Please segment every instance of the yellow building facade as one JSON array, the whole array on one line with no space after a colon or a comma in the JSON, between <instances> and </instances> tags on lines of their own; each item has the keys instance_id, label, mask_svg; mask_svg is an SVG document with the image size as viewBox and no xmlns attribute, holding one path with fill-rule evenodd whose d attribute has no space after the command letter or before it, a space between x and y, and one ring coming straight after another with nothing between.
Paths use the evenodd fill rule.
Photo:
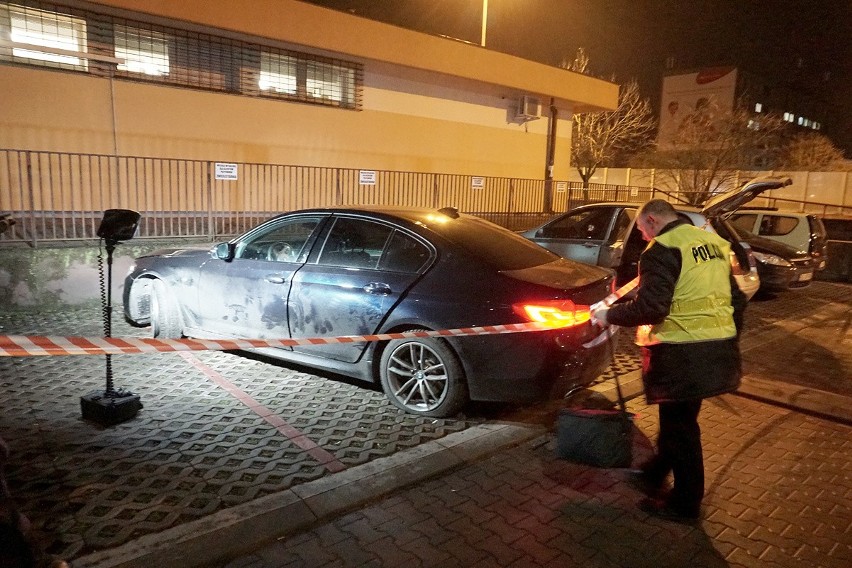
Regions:
<instances>
[{"instance_id":1,"label":"yellow building facade","mask_svg":"<svg viewBox=\"0 0 852 568\"><path fill-rule=\"evenodd\" d=\"M427 35L292 0L109 0L86 2L70 1L59 3L0 1L0 149L388 170L543 179L552 155L554 179L568 179L572 113L616 108L619 88L611 83L449 39ZM58 33L63 43L37 47L50 33ZM33 34L27 27L40 26Z\"/></svg>"}]
</instances>

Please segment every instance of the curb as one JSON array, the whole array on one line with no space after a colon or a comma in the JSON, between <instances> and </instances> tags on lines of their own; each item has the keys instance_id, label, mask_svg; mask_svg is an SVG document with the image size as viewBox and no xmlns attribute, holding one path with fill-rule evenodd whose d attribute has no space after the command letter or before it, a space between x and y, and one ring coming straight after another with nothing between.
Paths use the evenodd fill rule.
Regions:
<instances>
[{"instance_id":1,"label":"curb","mask_svg":"<svg viewBox=\"0 0 852 568\"><path fill-rule=\"evenodd\" d=\"M735 394L768 403L775 404L823 418L848 424L852 424L852 399L846 396L817 389L798 386L783 382L766 379L756 376L748 375L743 377L741 386Z\"/></svg>"},{"instance_id":2,"label":"curb","mask_svg":"<svg viewBox=\"0 0 852 568\"><path fill-rule=\"evenodd\" d=\"M78 558L73 562L77 568L188 568L204 566L225 560L221 556L221 542L229 543L229 557L246 553L285 534L304 529L320 521L334 517L408 485L414 484L541 435L545 429L513 424L483 424L347 470L233 507L159 533L147 535L117 547Z\"/></svg>"}]
</instances>

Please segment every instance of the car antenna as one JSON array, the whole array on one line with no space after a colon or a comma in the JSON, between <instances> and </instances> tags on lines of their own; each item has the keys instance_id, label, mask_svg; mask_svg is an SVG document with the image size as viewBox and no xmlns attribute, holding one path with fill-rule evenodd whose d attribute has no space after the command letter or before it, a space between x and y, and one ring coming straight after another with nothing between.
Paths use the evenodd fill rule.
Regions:
<instances>
[{"instance_id":1,"label":"car antenna","mask_svg":"<svg viewBox=\"0 0 852 568\"><path fill-rule=\"evenodd\" d=\"M443 214L451 218L455 219L459 218L459 210L455 207L444 207L438 210L438 211Z\"/></svg>"}]
</instances>

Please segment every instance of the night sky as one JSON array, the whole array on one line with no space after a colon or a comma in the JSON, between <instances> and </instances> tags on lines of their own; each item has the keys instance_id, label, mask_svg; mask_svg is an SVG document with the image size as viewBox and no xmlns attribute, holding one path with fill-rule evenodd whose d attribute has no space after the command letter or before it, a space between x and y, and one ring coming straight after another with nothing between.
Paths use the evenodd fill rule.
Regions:
<instances>
[{"instance_id":1,"label":"night sky","mask_svg":"<svg viewBox=\"0 0 852 568\"><path fill-rule=\"evenodd\" d=\"M487 48L554 65L572 58L578 47L587 49L591 74L623 82L636 77L643 92L657 107L666 58L673 57L679 70L731 64L759 76L771 84L784 84L824 101L827 115L811 117L824 123L823 131L852 159L852 21L852 0L488 0ZM427 33L447 36L480 44L482 0L307 0L311 3Z\"/></svg>"}]
</instances>

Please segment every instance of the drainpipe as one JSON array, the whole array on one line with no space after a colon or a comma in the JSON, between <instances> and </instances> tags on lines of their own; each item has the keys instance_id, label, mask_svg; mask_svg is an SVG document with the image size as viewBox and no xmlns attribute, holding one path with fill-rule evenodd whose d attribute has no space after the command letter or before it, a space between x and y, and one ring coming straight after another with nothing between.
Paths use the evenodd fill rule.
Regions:
<instances>
[{"instance_id":1,"label":"drainpipe","mask_svg":"<svg viewBox=\"0 0 852 568\"><path fill-rule=\"evenodd\" d=\"M557 123L558 111L556 107L554 98L551 98L550 105L549 130L547 144L545 178L544 205L543 209L545 213L553 213L552 203L553 201L553 175L555 151L557 128Z\"/></svg>"}]
</instances>

